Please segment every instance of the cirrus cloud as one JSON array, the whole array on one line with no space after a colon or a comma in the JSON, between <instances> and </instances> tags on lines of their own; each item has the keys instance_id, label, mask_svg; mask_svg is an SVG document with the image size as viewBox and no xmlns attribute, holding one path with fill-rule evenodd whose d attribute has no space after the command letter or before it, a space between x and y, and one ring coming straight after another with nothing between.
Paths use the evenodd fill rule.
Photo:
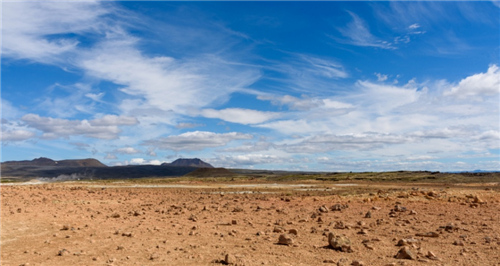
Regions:
<instances>
[{"instance_id":1,"label":"cirrus cloud","mask_svg":"<svg viewBox=\"0 0 500 266\"><path fill-rule=\"evenodd\" d=\"M239 140L251 139L254 137L250 134L245 134L236 132L224 133L218 133L203 131L194 131L192 132L187 132L179 135L175 135L156 139L149 140L144 142L144 145L156 147L158 149L178 151L186 150L187 151L202 150L208 148L219 147L227 145L230 141Z\"/></svg>"}]
</instances>

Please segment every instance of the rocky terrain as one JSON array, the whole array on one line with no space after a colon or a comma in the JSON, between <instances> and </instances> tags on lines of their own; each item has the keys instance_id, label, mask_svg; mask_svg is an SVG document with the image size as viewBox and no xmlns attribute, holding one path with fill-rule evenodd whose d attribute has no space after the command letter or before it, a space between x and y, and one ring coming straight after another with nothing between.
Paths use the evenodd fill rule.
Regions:
<instances>
[{"instance_id":1,"label":"rocky terrain","mask_svg":"<svg viewBox=\"0 0 500 266\"><path fill-rule=\"evenodd\" d=\"M109 181L20 184L1 184L1 265L238 265L500 265L500 186L498 182L466 183L423 183L360 181L341 182L312 180L277 182L256 179L218 180L209 181L181 179L168 182L159 179L151 181Z\"/></svg>"}]
</instances>

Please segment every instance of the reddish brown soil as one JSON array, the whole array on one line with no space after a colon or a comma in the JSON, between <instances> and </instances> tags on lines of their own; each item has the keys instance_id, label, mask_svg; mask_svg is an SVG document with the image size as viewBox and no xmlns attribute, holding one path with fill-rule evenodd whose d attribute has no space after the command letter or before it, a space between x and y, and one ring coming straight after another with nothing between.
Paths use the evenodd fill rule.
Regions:
<instances>
[{"instance_id":1,"label":"reddish brown soil","mask_svg":"<svg viewBox=\"0 0 500 266\"><path fill-rule=\"evenodd\" d=\"M223 184L209 184L202 188L130 187L102 187L87 183L63 183L1 187L1 265L220 265L228 263L238 265L500 265L500 188L498 184L455 186L448 187L428 184L377 184L372 182L343 187L322 183L315 188L336 188L328 191L307 191L290 188L243 188L239 190L265 191L271 193L232 194L237 188L225 188ZM350 238L352 252L337 251L329 247L327 237L330 232ZM399 259L394 257L403 246L396 246L401 239L412 239L408 245L414 259ZM290 234L294 242L290 245L279 245L278 240L282 229L287 233L294 228L298 235ZM432 232L437 237L416 236ZM337 204L341 210L332 211L331 207ZM320 206L325 206L329 212L320 212ZM369 210L372 217L365 218Z\"/></svg>"}]
</instances>

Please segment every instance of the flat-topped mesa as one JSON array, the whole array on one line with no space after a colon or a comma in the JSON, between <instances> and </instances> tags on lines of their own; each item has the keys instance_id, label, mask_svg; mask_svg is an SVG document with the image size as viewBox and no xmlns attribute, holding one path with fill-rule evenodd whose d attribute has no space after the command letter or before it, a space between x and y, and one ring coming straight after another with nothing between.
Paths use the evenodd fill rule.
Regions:
<instances>
[{"instance_id":1,"label":"flat-topped mesa","mask_svg":"<svg viewBox=\"0 0 500 266\"><path fill-rule=\"evenodd\" d=\"M99 161L99 160L91 158L86 158L88 159L67 160L61 160L56 162L58 166L73 167L107 167L107 166Z\"/></svg>"},{"instance_id":2,"label":"flat-topped mesa","mask_svg":"<svg viewBox=\"0 0 500 266\"><path fill-rule=\"evenodd\" d=\"M191 158L181 158L176 160L171 163L163 163L162 166L171 166L188 167L207 168L214 168L213 166L201 160L202 159L195 158L189 159Z\"/></svg>"},{"instance_id":3,"label":"flat-topped mesa","mask_svg":"<svg viewBox=\"0 0 500 266\"><path fill-rule=\"evenodd\" d=\"M85 159L80 159L64 160L56 161L49 158L44 157L40 157L32 160L14 161L7 161L2 163L3 166L33 166L42 167L46 166L69 167L108 167L96 159L91 158Z\"/></svg>"}]
</instances>

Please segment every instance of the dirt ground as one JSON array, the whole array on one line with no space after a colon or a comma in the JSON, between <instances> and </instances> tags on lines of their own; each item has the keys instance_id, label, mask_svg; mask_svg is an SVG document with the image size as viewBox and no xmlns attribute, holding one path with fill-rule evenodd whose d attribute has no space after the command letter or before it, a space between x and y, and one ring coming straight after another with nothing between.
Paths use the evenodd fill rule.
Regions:
<instances>
[{"instance_id":1,"label":"dirt ground","mask_svg":"<svg viewBox=\"0 0 500 266\"><path fill-rule=\"evenodd\" d=\"M307 181L282 183L249 182L203 183L184 182L147 185L124 182L70 182L43 184L17 185L1 184L1 265L218 265L470 265L500 265L500 187L498 183L449 185L360 182L345 184L334 182ZM341 245L334 240L340 238Z\"/></svg>"}]
</instances>

